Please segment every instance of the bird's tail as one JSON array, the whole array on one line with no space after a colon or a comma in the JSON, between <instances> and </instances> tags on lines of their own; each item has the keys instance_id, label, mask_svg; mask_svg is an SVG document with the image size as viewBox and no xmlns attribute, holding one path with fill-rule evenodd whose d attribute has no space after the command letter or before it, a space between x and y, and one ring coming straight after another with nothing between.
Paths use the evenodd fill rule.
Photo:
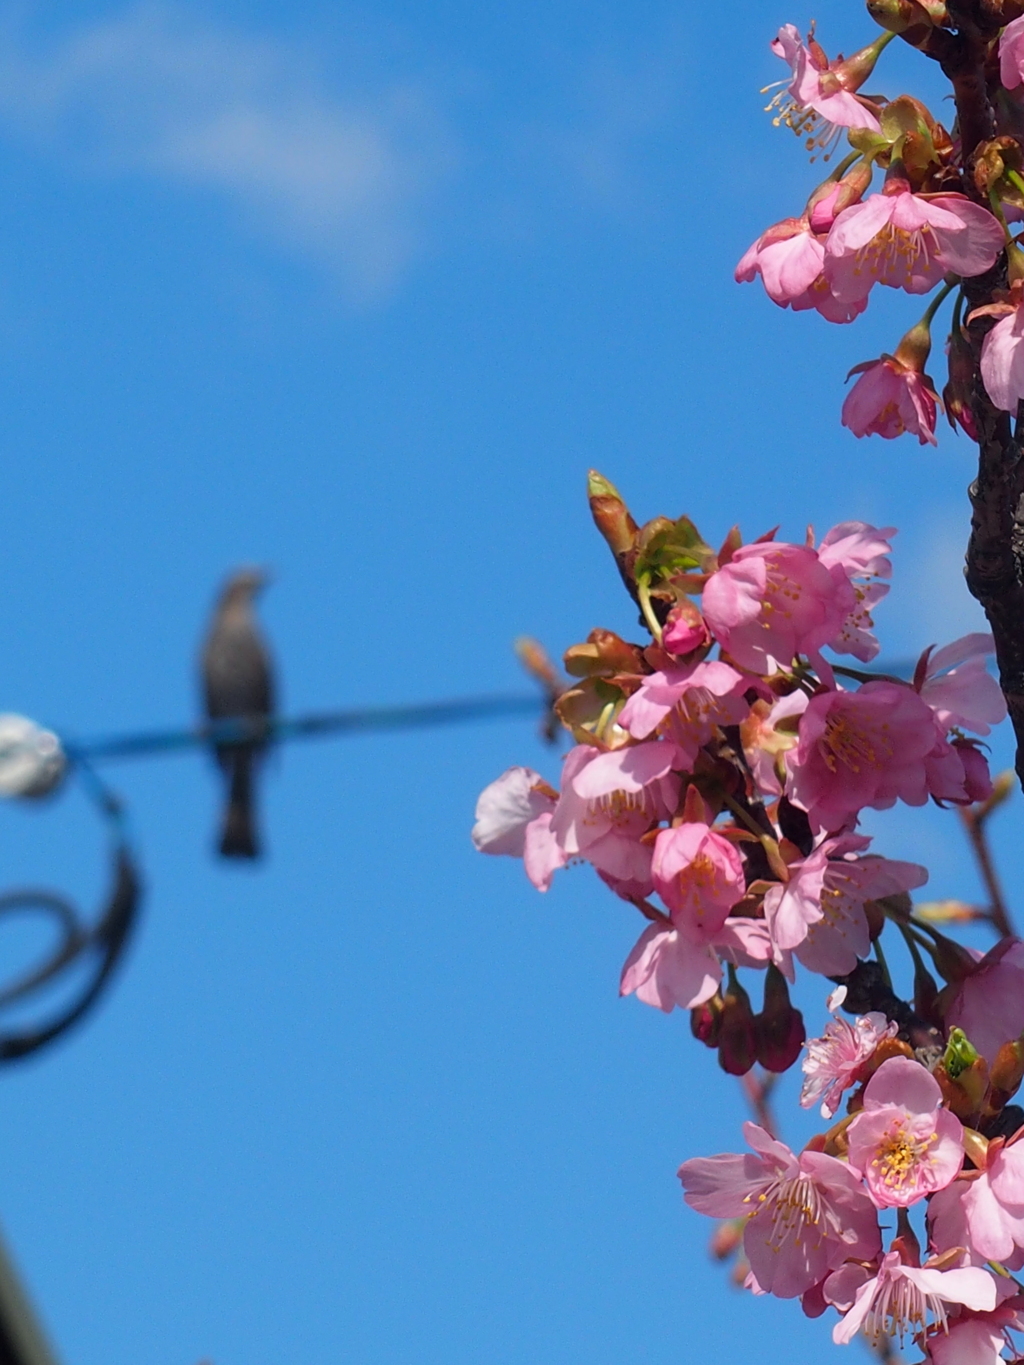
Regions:
<instances>
[{"instance_id":1,"label":"bird's tail","mask_svg":"<svg viewBox=\"0 0 1024 1365\"><path fill-rule=\"evenodd\" d=\"M255 824L252 780L254 756L250 751L240 750L231 755L228 801L225 811L219 848L220 853L223 857L256 859L261 855Z\"/></svg>"}]
</instances>

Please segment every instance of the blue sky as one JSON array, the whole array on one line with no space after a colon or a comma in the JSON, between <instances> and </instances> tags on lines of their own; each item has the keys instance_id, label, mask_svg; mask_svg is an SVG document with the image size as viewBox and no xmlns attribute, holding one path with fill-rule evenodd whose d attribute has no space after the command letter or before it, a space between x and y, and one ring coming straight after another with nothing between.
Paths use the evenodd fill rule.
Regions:
<instances>
[{"instance_id":1,"label":"blue sky","mask_svg":"<svg viewBox=\"0 0 1024 1365\"><path fill-rule=\"evenodd\" d=\"M528 631L558 652L598 623L630 633L635 625L583 500L588 465L616 480L640 517L688 511L714 542L738 519L750 537L779 522L789 537L851 517L899 525L894 593L878 614L886 652L900 658L978 624L960 577L972 446L944 431L938 449L852 438L837 422L846 370L896 343L917 316L913 300L883 297L850 329L783 313L730 272L757 231L799 208L818 177L792 135L772 128L758 89L781 75L766 45L780 22L817 20L825 48L851 50L872 34L858 7L825 2L811 14L740 0L721 30L693 7L660 3L299 3L65 4L0 9L0 443L4 476L1 704L77 736L184 721L195 715L194 654L216 584L230 565L256 560L276 573L264 607L287 709L421 699L520 687L509 642ZM792 1305L740 1296L703 1252L709 1226L682 1206L673 1171L684 1157L736 1147L743 1111L734 1085L689 1038L688 1021L616 999L618 970L639 929L584 868L564 874L542 899L511 861L479 858L467 840L477 791L513 761L558 771L526 720L457 731L291 745L270 764L264 802L270 857L256 870L220 865L209 854L218 794L210 764L194 755L107 769L128 802L149 891L142 924L123 973L100 1012L59 1048L1 1077L0 1219L68 1365L452 1365L699 1360L742 1342L747 1362L817 1362L836 1347ZM79 790L41 808L0 811L4 884L43 881L94 904L104 884L102 837ZM978 894L952 814L900 811L871 820L882 852L929 863L935 894ZM934 74L893 45L875 84L932 95ZM794 1142L810 1133L788 1077L779 1106ZM1019 838L1019 809L997 826L1005 855ZM822 990L805 994L811 1027L824 1023Z\"/></svg>"}]
</instances>

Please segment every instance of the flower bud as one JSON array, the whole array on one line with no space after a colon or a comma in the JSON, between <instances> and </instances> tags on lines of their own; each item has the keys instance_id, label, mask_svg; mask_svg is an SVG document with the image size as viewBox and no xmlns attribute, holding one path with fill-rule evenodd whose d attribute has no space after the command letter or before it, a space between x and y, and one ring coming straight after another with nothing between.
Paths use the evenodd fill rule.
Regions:
<instances>
[{"instance_id":1,"label":"flower bud","mask_svg":"<svg viewBox=\"0 0 1024 1365\"><path fill-rule=\"evenodd\" d=\"M955 1027L950 1030L946 1049L942 1061L947 1073L951 1079L955 1080L978 1059L979 1054L961 1028Z\"/></svg>"},{"instance_id":2,"label":"flower bud","mask_svg":"<svg viewBox=\"0 0 1024 1365\"><path fill-rule=\"evenodd\" d=\"M618 560L633 549L638 528L621 496L613 485L595 470L590 470L588 476L588 496L592 515L596 525Z\"/></svg>"},{"instance_id":3,"label":"flower bud","mask_svg":"<svg viewBox=\"0 0 1024 1365\"><path fill-rule=\"evenodd\" d=\"M734 969L730 965L727 989L723 998L723 1008L719 1036L718 1051L719 1065L729 1074L740 1076L750 1071L756 1059L757 1043L755 1032L755 1021L748 994L738 982Z\"/></svg>"},{"instance_id":4,"label":"flower bud","mask_svg":"<svg viewBox=\"0 0 1024 1365\"><path fill-rule=\"evenodd\" d=\"M974 974L977 969L978 963L964 947L932 929L931 934L934 941L933 948L936 969L947 983L957 983Z\"/></svg>"},{"instance_id":5,"label":"flower bud","mask_svg":"<svg viewBox=\"0 0 1024 1365\"><path fill-rule=\"evenodd\" d=\"M871 158L865 157L858 161L842 178L830 177L817 187L808 200L805 210L805 214L812 230L817 233L828 232L838 214L851 205L859 202L871 183L873 172Z\"/></svg>"},{"instance_id":6,"label":"flower bud","mask_svg":"<svg viewBox=\"0 0 1024 1365\"><path fill-rule=\"evenodd\" d=\"M922 28L922 37L933 25L930 15L917 0L867 0L867 8L870 15L880 27L892 33L904 35L916 28Z\"/></svg>"},{"instance_id":7,"label":"flower bud","mask_svg":"<svg viewBox=\"0 0 1024 1365\"><path fill-rule=\"evenodd\" d=\"M692 601L685 599L669 610L663 633L661 646L675 656L686 656L710 644L712 637L701 613Z\"/></svg>"},{"instance_id":8,"label":"flower bud","mask_svg":"<svg viewBox=\"0 0 1024 1365\"><path fill-rule=\"evenodd\" d=\"M691 1032L694 1038L711 1048L718 1048L724 1009L724 1001L719 991L709 1000L691 1010Z\"/></svg>"},{"instance_id":9,"label":"flower bud","mask_svg":"<svg viewBox=\"0 0 1024 1365\"><path fill-rule=\"evenodd\" d=\"M963 764L965 777L964 785L970 803L986 802L993 793L993 785L987 761L975 743L967 739L957 739L952 742Z\"/></svg>"},{"instance_id":10,"label":"flower bud","mask_svg":"<svg viewBox=\"0 0 1024 1365\"><path fill-rule=\"evenodd\" d=\"M987 1065L983 1057L976 1056L974 1061L958 1072L955 1079L951 1078L943 1062L938 1065L933 1074L940 1086L945 1104L956 1117L966 1123L981 1111L989 1085Z\"/></svg>"},{"instance_id":11,"label":"flower bud","mask_svg":"<svg viewBox=\"0 0 1024 1365\"><path fill-rule=\"evenodd\" d=\"M976 363L970 346L959 325L955 325L949 337L948 356L949 379L942 396L950 426L955 430L958 424L970 439L978 441L977 429L971 406L976 374Z\"/></svg>"},{"instance_id":12,"label":"flower bud","mask_svg":"<svg viewBox=\"0 0 1024 1365\"><path fill-rule=\"evenodd\" d=\"M577 678L598 677L611 677L617 674L641 674L646 671L640 647L624 642L615 632L604 629L593 629L584 643L571 646L564 653L563 664L567 673Z\"/></svg>"},{"instance_id":13,"label":"flower bud","mask_svg":"<svg viewBox=\"0 0 1024 1365\"><path fill-rule=\"evenodd\" d=\"M1024 1041L1020 1039L1002 1044L993 1063L990 1074L990 1084L1008 1098L1016 1092L1024 1078Z\"/></svg>"},{"instance_id":14,"label":"flower bud","mask_svg":"<svg viewBox=\"0 0 1024 1365\"><path fill-rule=\"evenodd\" d=\"M792 1066L799 1056L806 1037L806 1032L801 1012L791 1005L786 979L774 964L768 964L765 981L763 1010L755 1019L756 1055L759 1063L768 1071L780 1074Z\"/></svg>"},{"instance_id":15,"label":"flower bud","mask_svg":"<svg viewBox=\"0 0 1024 1365\"><path fill-rule=\"evenodd\" d=\"M728 1260L738 1249L741 1245L745 1223L745 1219L734 1219L719 1224L709 1243L709 1250L712 1257L717 1260L722 1261Z\"/></svg>"},{"instance_id":16,"label":"flower bud","mask_svg":"<svg viewBox=\"0 0 1024 1365\"><path fill-rule=\"evenodd\" d=\"M887 32L847 58L832 65L829 71L822 76L822 90L827 91L826 76L834 77L838 88L851 93L858 91L872 74L879 57L890 40Z\"/></svg>"}]
</instances>

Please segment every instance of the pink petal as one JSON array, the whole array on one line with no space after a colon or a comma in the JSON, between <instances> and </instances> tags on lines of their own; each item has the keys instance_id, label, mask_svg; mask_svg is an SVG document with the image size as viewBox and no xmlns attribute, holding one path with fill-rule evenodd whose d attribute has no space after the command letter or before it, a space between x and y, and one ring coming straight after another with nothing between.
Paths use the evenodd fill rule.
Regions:
<instances>
[{"instance_id":1,"label":"pink petal","mask_svg":"<svg viewBox=\"0 0 1024 1365\"><path fill-rule=\"evenodd\" d=\"M836 218L825 243L826 269L828 274L828 258L851 254L866 246L891 219L895 207L892 197L875 193L862 202L844 209Z\"/></svg>"},{"instance_id":2,"label":"pink petal","mask_svg":"<svg viewBox=\"0 0 1024 1365\"><path fill-rule=\"evenodd\" d=\"M552 816L549 811L538 817L526 827L524 842L524 867L529 878L538 890L545 891L549 890L553 872L565 866L567 858L550 829Z\"/></svg>"},{"instance_id":3,"label":"pink petal","mask_svg":"<svg viewBox=\"0 0 1024 1365\"><path fill-rule=\"evenodd\" d=\"M888 1105L898 1105L912 1113L929 1114L939 1108L942 1100L941 1089L931 1073L920 1063L908 1057L893 1057L884 1062L873 1075L864 1092L864 1109L868 1110Z\"/></svg>"},{"instance_id":4,"label":"pink petal","mask_svg":"<svg viewBox=\"0 0 1024 1365\"><path fill-rule=\"evenodd\" d=\"M674 744L654 741L599 755L586 765L572 780L573 788L579 796L588 801L609 795L618 790L637 793L652 782L670 772L679 754Z\"/></svg>"},{"instance_id":5,"label":"pink petal","mask_svg":"<svg viewBox=\"0 0 1024 1365\"><path fill-rule=\"evenodd\" d=\"M996 1305L996 1287L992 1274L980 1268L970 1267L945 1271L922 1269L904 1265L900 1267L900 1274L915 1284L926 1294L933 1294L947 1302L958 1303L978 1312L992 1311Z\"/></svg>"}]
</instances>

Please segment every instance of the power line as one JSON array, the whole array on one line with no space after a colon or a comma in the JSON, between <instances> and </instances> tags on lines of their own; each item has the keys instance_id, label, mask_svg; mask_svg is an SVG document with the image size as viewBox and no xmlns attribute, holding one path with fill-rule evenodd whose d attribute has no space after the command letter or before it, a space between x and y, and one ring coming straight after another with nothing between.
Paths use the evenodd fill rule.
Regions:
<instances>
[{"instance_id":1,"label":"power line","mask_svg":"<svg viewBox=\"0 0 1024 1365\"><path fill-rule=\"evenodd\" d=\"M203 723L193 727L146 731L82 741L62 738L63 747L70 764L88 764L167 753L220 744L273 740L277 742L335 734L369 733L459 724L516 716L541 716L546 703L535 693L469 697L443 701L341 709L277 719L234 719Z\"/></svg>"}]
</instances>

